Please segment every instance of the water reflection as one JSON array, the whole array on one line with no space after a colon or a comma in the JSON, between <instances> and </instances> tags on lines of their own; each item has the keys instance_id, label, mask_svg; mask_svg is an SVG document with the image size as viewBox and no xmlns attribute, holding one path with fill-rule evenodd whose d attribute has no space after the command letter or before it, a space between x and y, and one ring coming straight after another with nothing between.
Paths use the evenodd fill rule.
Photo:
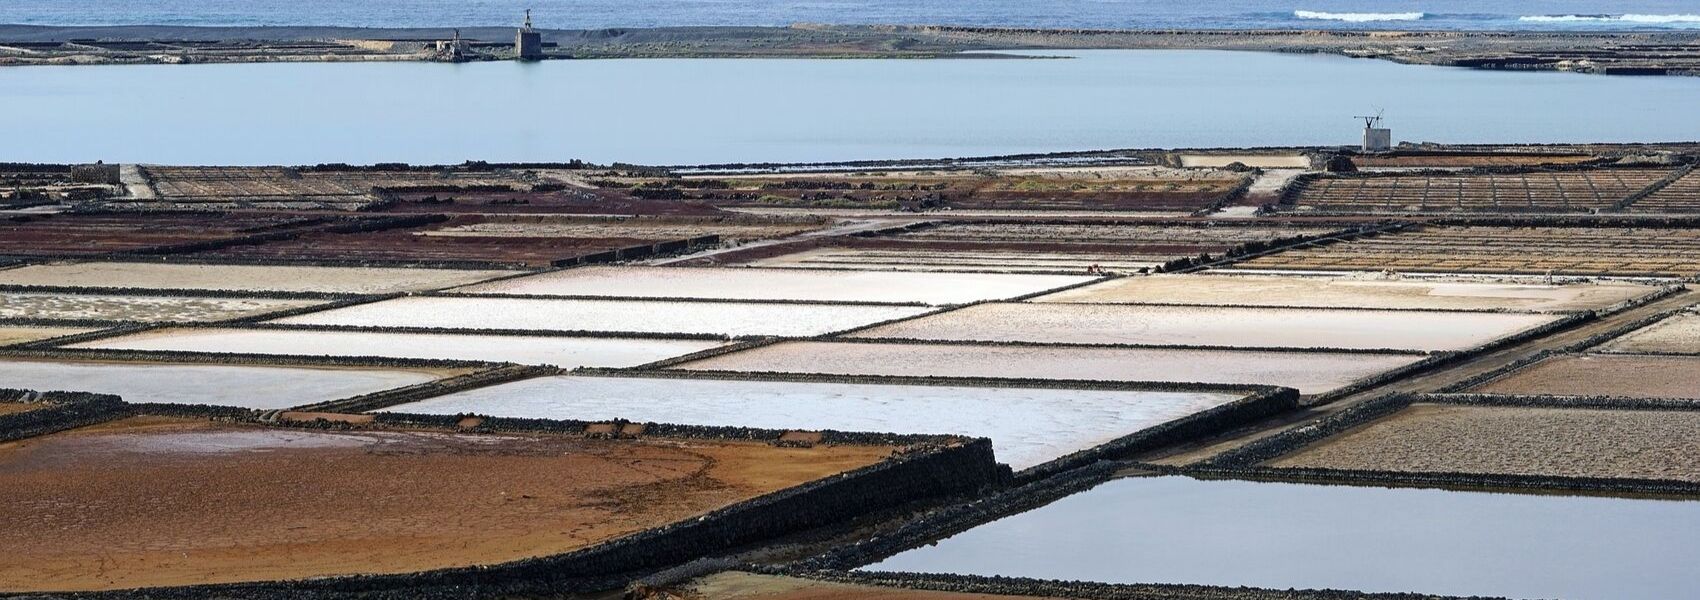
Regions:
<instances>
[{"instance_id":1,"label":"water reflection","mask_svg":"<svg viewBox=\"0 0 1700 600\"><path fill-rule=\"evenodd\" d=\"M1692 568L1700 552L1700 502L1231 481L1206 481L1180 477L1119 479L1046 506L978 527L930 546L908 551L866 568L870 570L931 572L1131 583L1183 583L1280 588L1323 588L1464 595L1622 599L1687 597L1700 587L1700 572Z\"/></svg>"}]
</instances>

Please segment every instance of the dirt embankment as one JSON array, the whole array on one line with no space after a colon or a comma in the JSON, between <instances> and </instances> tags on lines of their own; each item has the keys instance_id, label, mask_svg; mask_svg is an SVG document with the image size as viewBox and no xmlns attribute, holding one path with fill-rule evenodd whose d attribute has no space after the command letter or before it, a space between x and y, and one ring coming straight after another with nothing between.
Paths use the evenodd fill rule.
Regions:
<instances>
[{"instance_id":1,"label":"dirt embankment","mask_svg":"<svg viewBox=\"0 0 1700 600\"><path fill-rule=\"evenodd\" d=\"M676 57L943 57L971 50L1062 48L1093 49L1218 49L1340 54L1410 63L1510 70L1559 70L1592 73L1647 75L1700 75L1700 32L1545 33L1541 32L1437 32L1192 30L1188 31L1019 29L943 26L797 25L789 27L684 27L543 31L549 55L556 58ZM234 27L134 26L102 27L60 27L0 25L0 64L105 64L127 62L259 62L283 60L430 60L418 41L450 39L452 28ZM485 42L480 51L485 58L507 57L499 46L512 39L512 28L476 27L460 29L463 38ZM243 43L216 53L197 52L195 45L105 46L70 42L74 39L105 42L172 41ZM305 48L302 43L332 42L347 47ZM405 41L401 45L352 41Z\"/></svg>"}]
</instances>

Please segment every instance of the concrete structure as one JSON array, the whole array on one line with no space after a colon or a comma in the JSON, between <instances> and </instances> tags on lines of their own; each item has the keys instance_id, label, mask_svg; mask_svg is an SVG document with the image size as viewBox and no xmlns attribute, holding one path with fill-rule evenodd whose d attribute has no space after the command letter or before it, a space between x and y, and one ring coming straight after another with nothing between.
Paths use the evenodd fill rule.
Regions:
<instances>
[{"instance_id":1,"label":"concrete structure","mask_svg":"<svg viewBox=\"0 0 1700 600\"><path fill-rule=\"evenodd\" d=\"M1362 145L1362 151L1367 152L1385 152L1390 150L1392 146L1391 139L1391 130L1387 128L1366 127L1364 131Z\"/></svg>"},{"instance_id":2,"label":"concrete structure","mask_svg":"<svg viewBox=\"0 0 1700 600\"><path fill-rule=\"evenodd\" d=\"M439 41L435 43L434 52L434 59L451 62L463 62L471 60L473 56L470 44L467 40L461 38L459 29L455 29L453 39L446 41Z\"/></svg>"},{"instance_id":3,"label":"concrete structure","mask_svg":"<svg viewBox=\"0 0 1700 600\"><path fill-rule=\"evenodd\" d=\"M514 46L516 57L520 60L540 60L544 58L541 34L533 29L529 8L527 9L523 26L517 31Z\"/></svg>"}]
</instances>

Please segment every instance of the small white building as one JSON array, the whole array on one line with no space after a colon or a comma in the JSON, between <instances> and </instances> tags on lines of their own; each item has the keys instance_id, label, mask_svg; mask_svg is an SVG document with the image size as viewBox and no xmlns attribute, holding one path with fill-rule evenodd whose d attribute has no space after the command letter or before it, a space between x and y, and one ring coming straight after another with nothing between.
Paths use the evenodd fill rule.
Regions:
<instances>
[{"instance_id":1,"label":"small white building","mask_svg":"<svg viewBox=\"0 0 1700 600\"><path fill-rule=\"evenodd\" d=\"M1362 148L1362 152L1385 152L1391 150L1392 146L1391 130L1387 128L1382 128L1366 126L1363 133Z\"/></svg>"}]
</instances>

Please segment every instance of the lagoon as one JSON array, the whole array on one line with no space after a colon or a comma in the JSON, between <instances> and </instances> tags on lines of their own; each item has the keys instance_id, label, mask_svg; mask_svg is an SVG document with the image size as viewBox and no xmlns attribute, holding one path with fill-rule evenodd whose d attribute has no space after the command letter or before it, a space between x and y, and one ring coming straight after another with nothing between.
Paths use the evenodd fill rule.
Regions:
<instances>
[{"instance_id":1,"label":"lagoon","mask_svg":"<svg viewBox=\"0 0 1700 600\"><path fill-rule=\"evenodd\" d=\"M1409 65L1334 56L1222 51L1103 50L1067 52L1068 59L626 59L514 63L303 63L15 67L0 69L0 108L8 120L0 161L63 162L94 161L178 164L308 164L326 162L592 161L660 164L952 157L1119 148L1354 144L1360 125L1350 117L1384 108L1396 139L1461 143L1661 141L1700 140L1700 119L1681 118L1700 103L1700 78L1499 72Z\"/></svg>"}]
</instances>

